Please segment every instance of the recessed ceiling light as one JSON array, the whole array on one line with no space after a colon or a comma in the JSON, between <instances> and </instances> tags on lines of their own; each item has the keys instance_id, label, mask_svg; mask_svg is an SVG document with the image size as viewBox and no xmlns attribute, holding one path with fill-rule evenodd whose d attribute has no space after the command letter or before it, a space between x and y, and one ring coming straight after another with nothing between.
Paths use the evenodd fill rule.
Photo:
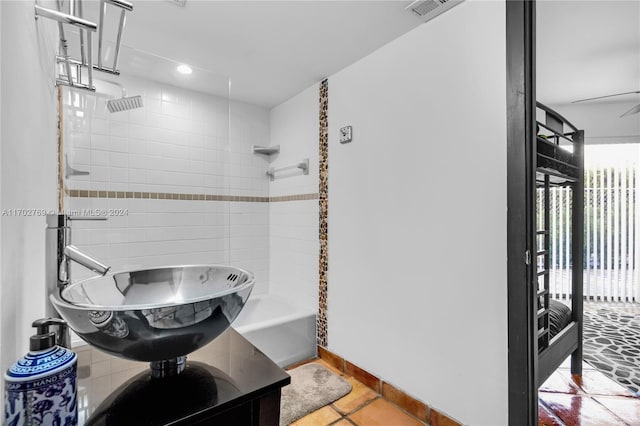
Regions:
<instances>
[{"instance_id":1,"label":"recessed ceiling light","mask_svg":"<svg viewBox=\"0 0 640 426\"><path fill-rule=\"evenodd\" d=\"M182 64L177 67L177 70L179 73L187 75L192 73L193 72L191 67L185 64Z\"/></svg>"}]
</instances>

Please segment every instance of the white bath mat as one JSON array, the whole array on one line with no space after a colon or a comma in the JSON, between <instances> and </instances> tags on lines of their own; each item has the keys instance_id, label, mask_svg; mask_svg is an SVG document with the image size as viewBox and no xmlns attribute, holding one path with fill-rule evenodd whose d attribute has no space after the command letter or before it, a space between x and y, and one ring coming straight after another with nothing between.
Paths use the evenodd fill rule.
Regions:
<instances>
[{"instance_id":1,"label":"white bath mat","mask_svg":"<svg viewBox=\"0 0 640 426\"><path fill-rule=\"evenodd\" d=\"M285 426L326 405L342 397L351 391L351 384L340 376L333 373L319 364L309 363L288 371L291 377L291 383L282 389L280 421L280 426Z\"/></svg>"}]
</instances>

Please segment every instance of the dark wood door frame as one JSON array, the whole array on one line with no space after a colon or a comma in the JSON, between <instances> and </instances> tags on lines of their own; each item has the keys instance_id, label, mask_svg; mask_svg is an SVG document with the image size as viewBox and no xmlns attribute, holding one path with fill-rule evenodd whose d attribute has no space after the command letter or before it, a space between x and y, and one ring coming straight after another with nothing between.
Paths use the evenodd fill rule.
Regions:
<instances>
[{"instance_id":1,"label":"dark wood door frame","mask_svg":"<svg viewBox=\"0 0 640 426\"><path fill-rule=\"evenodd\" d=\"M508 309L508 417L510 425L527 426L537 425L537 339L534 335L535 326L533 267L535 263L535 241L534 216L535 173L532 160L535 153L533 143L535 132L535 0L506 0L507 105L507 191Z\"/></svg>"}]
</instances>

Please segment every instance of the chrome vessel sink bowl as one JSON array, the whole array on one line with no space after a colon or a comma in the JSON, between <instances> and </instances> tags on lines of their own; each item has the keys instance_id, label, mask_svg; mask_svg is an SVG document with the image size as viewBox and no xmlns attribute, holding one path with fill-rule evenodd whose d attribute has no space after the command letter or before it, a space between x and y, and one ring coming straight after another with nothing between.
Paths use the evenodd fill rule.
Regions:
<instances>
[{"instance_id":1,"label":"chrome vessel sink bowl","mask_svg":"<svg viewBox=\"0 0 640 426\"><path fill-rule=\"evenodd\" d=\"M185 362L185 356L210 342L227 329L242 309L253 287L256 278L252 273L235 267L216 265L189 265L120 272L73 283L50 295L51 302L64 320L86 342L108 353L131 360L151 362L152 370L157 369L161 377L167 369L180 371Z\"/></svg>"}]
</instances>

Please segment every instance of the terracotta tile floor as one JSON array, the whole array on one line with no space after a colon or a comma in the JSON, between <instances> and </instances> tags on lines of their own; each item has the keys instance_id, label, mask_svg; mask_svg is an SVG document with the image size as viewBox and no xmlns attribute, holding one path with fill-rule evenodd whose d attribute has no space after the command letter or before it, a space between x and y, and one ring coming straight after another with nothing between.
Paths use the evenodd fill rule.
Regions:
<instances>
[{"instance_id":1,"label":"terracotta tile floor","mask_svg":"<svg viewBox=\"0 0 640 426\"><path fill-rule=\"evenodd\" d=\"M631 425L640 426L640 398L604 375L587 364L583 363L583 377L573 377L570 372L569 363L565 362L539 389L539 425L555 425L559 426L584 425L604 426Z\"/></svg>"},{"instance_id":2,"label":"terracotta tile floor","mask_svg":"<svg viewBox=\"0 0 640 426\"><path fill-rule=\"evenodd\" d=\"M539 389L539 425L560 426L621 426L625 425L640 426L640 398L585 363L582 378L574 378L570 373L569 363L565 362ZM337 401L314 412L293 423L291 426L404 426L425 425L369 388L348 375L343 374L322 360L313 361L341 375L352 384L352 391Z\"/></svg>"},{"instance_id":3,"label":"terracotta tile floor","mask_svg":"<svg viewBox=\"0 0 640 426\"><path fill-rule=\"evenodd\" d=\"M377 393L352 377L341 373L324 361L319 359L310 362L317 363L340 375L350 382L352 386L351 392L333 403L313 412L290 425L292 426L374 426L424 426L425 424L408 414L399 407L384 399Z\"/></svg>"}]
</instances>

